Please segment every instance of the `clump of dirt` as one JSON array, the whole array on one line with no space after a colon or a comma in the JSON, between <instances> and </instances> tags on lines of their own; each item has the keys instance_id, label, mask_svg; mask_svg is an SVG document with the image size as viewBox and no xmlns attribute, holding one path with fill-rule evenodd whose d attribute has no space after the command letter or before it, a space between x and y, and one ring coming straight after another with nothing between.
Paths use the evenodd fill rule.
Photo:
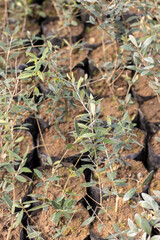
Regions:
<instances>
[{"instance_id":1,"label":"clump of dirt","mask_svg":"<svg viewBox=\"0 0 160 240\"><path fill-rule=\"evenodd\" d=\"M144 103L141 108L147 120L151 122L159 122L160 118L160 106L159 101L157 97L156 97L152 99L151 100ZM149 109L152 109L152 111L147 110Z\"/></svg>"},{"instance_id":2,"label":"clump of dirt","mask_svg":"<svg viewBox=\"0 0 160 240\"><path fill-rule=\"evenodd\" d=\"M43 141L41 137L39 145L40 145L39 151L40 153L44 153L50 156L55 156L60 157L64 154L66 150L66 146L67 142L73 142L73 137L72 139L69 132L74 129L70 127L69 126L69 122L67 127L66 128L66 124L62 124L64 123L60 124L58 129L55 128L55 126L50 127L48 131L43 134ZM45 143L45 147L44 145Z\"/></svg>"},{"instance_id":3,"label":"clump of dirt","mask_svg":"<svg viewBox=\"0 0 160 240\"><path fill-rule=\"evenodd\" d=\"M150 86L150 81L152 80L152 76L150 79L146 76L139 76L138 81L135 85L135 89L137 93L143 96L155 95L154 91L153 90Z\"/></svg>"},{"instance_id":4,"label":"clump of dirt","mask_svg":"<svg viewBox=\"0 0 160 240\"><path fill-rule=\"evenodd\" d=\"M56 35L58 37L70 36L70 33L73 37L73 35L76 36L82 33L84 28L84 27L83 23L78 23L78 21L74 21L75 25L70 25L67 27L62 23L64 22L59 22L61 21L55 19L54 21L51 21L47 24L43 24L43 34L47 37L51 35L51 36Z\"/></svg>"},{"instance_id":5,"label":"clump of dirt","mask_svg":"<svg viewBox=\"0 0 160 240\"><path fill-rule=\"evenodd\" d=\"M152 138L150 143L153 151L157 154L160 154L160 143L158 139L159 139L160 135L160 131L158 131Z\"/></svg>"},{"instance_id":6,"label":"clump of dirt","mask_svg":"<svg viewBox=\"0 0 160 240\"><path fill-rule=\"evenodd\" d=\"M85 33L84 37L84 41L88 42L90 44L101 44L102 42L102 31L95 26L92 26L92 29L91 27L87 27L86 33Z\"/></svg>"},{"instance_id":7,"label":"clump of dirt","mask_svg":"<svg viewBox=\"0 0 160 240\"><path fill-rule=\"evenodd\" d=\"M42 153L46 154L50 156L62 157L64 155L65 151L66 153L65 156L73 155L77 153L80 149L76 143L71 149L66 152L66 146L66 145L70 143L74 143L75 140L73 136L72 132L74 129L74 123L73 121L76 116L82 113L83 113L82 108L80 105L79 109L71 107L69 111L66 111L66 113L63 118L62 122L49 127L49 129L46 129L44 133L43 134L39 136L39 152ZM46 120L51 119L52 112L51 114L49 111L47 115L46 112L48 109L48 101L47 101L43 104L43 108L40 109L40 116L42 116L42 118ZM57 113L57 118L60 113L58 111ZM62 108L64 106L65 108L65 102L63 106L62 104ZM61 106L59 105L57 104L57 106ZM60 102L63 103L63 102L64 101ZM53 124L53 119L52 122Z\"/></svg>"}]
</instances>

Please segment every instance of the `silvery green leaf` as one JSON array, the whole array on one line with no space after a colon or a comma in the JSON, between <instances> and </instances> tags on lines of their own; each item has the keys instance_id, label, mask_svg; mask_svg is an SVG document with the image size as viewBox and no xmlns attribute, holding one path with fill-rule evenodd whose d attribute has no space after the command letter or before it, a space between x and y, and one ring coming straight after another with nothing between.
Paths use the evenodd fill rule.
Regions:
<instances>
[{"instance_id":1,"label":"silvery green leaf","mask_svg":"<svg viewBox=\"0 0 160 240\"><path fill-rule=\"evenodd\" d=\"M153 176L154 173L153 169L148 175L142 184L142 186L143 186L150 182Z\"/></svg>"},{"instance_id":2,"label":"silvery green leaf","mask_svg":"<svg viewBox=\"0 0 160 240\"><path fill-rule=\"evenodd\" d=\"M154 61L152 57L146 57L142 59L144 59L144 60L150 63L154 63Z\"/></svg>"},{"instance_id":3,"label":"silvery green leaf","mask_svg":"<svg viewBox=\"0 0 160 240\"><path fill-rule=\"evenodd\" d=\"M138 226L141 227L141 219L140 215L136 213L135 216L135 220Z\"/></svg>"},{"instance_id":4,"label":"silvery green leaf","mask_svg":"<svg viewBox=\"0 0 160 240\"><path fill-rule=\"evenodd\" d=\"M153 192L156 196L160 198L160 191L156 190L153 190Z\"/></svg>"},{"instance_id":5,"label":"silvery green leaf","mask_svg":"<svg viewBox=\"0 0 160 240\"><path fill-rule=\"evenodd\" d=\"M149 223L145 218L141 218L141 226L144 231L149 235L150 235L151 231L151 227Z\"/></svg>"},{"instance_id":6,"label":"silvery green leaf","mask_svg":"<svg viewBox=\"0 0 160 240\"><path fill-rule=\"evenodd\" d=\"M95 115L95 103L93 102L91 102L90 105L91 112L94 117Z\"/></svg>"},{"instance_id":7,"label":"silvery green leaf","mask_svg":"<svg viewBox=\"0 0 160 240\"><path fill-rule=\"evenodd\" d=\"M148 37L145 41L142 46L142 49L147 47L151 44L153 40L153 36L149 36L151 37Z\"/></svg>"},{"instance_id":8,"label":"silvery green leaf","mask_svg":"<svg viewBox=\"0 0 160 240\"><path fill-rule=\"evenodd\" d=\"M18 212L18 216L16 221L13 226L15 227L13 228L17 228L18 226L21 222L23 215L23 208L20 212L19 214Z\"/></svg>"},{"instance_id":9,"label":"silvery green leaf","mask_svg":"<svg viewBox=\"0 0 160 240\"><path fill-rule=\"evenodd\" d=\"M134 36L133 35L129 35L129 38L131 42L132 42L134 46L138 47L137 42Z\"/></svg>"},{"instance_id":10,"label":"silvery green leaf","mask_svg":"<svg viewBox=\"0 0 160 240\"><path fill-rule=\"evenodd\" d=\"M156 235L152 237L151 236L150 240L159 240L160 239L160 235Z\"/></svg>"},{"instance_id":11,"label":"silvery green leaf","mask_svg":"<svg viewBox=\"0 0 160 240\"><path fill-rule=\"evenodd\" d=\"M124 196L123 199L124 202L127 201L132 198L135 193L137 189L135 188L130 189Z\"/></svg>"},{"instance_id":12,"label":"silvery green leaf","mask_svg":"<svg viewBox=\"0 0 160 240\"><path fill-rule=\"evenodd\" d=\"M92 221L96 218L95 217L91 217L89 218L83 222L81 226L85 226L90 224L92 222L94 222Z\"/></svg>"},{"instance_id":13,"label":"silvery green leaf","mask_svg":"<svg viewBox=\"0 0 160 240\"><path fill-rule=\"evenodd\" d=\"M130 237L135 237L138 233L138 231L135 231L131 230L127 232L127 235Z\"/></svg>"},{"instance_id":14,"label":"silvery green leaf","mask_svg":"<svg viewBox=\"0 0 160 240\"><path fill-rule=\"evenodd\" d=\"M136 226L130 218L128 218L128 224L131 230L134 231L132 230L136 231L137 229L137 227Z\"/></svg>"},{"instance_id":15,"label":"silvery green leaf","mask_svg":"<svg viewBox=\"0 0 160 240\"><path fill-rule=\"evenodd\" d=\"M143 234L141 238L141 240L146 240L147 239L147 235L146 232L144 233Z\"/></svg>"},{"instance_id":16,"label":"silvery green leaf","mask_svg":"<svg viewBox=\"0 0 160 240\"><path fill-rule=\"evenodd\" d=\"M143 208L148 209L152 209L151 205L144 201L139 201L139 203Z\"/></svg>"}]
</instances>

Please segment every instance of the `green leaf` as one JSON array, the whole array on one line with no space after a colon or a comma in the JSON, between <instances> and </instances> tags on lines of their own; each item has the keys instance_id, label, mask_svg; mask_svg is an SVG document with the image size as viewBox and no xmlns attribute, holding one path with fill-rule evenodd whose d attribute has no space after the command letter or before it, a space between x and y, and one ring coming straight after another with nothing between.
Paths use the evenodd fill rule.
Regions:
<instances>
[{"instance_id":1,"label":"green leaf","mask_svg":"<svg viewBox=\"0 0 160 240\"><path fill-rule=\"evenodd\" d=\"M27 56L31 56L29 57L34 58L29 60L30 61L31 60L32 61L34 60L32 59L37 60L37 58L34 54L29 52L28 54L27 52Z\"/></svg>"},{"instance_id":2,"label":"green leaf","mask_svg":"<svg viewBox=\"0 0 160 240\"><path fill-rule=\"evenodd\" d=\"M146 203L147 202L155 212L158 212L159 208L159 206L157 202L148 194L144 193L142 193L142 196Z\"/></svg>"},{"instance_id":3,"label":"green leaf","mask_svg":"<svg viewBox=\"0 0 160 240\"><path fill-rule=\"evenodd\" d=\"M133 35L129 35L129 38L130 40L133 44L134 45L137 47L138 47L137 42L134 36Z\"/></svg>"},{"instance_id":4,"label":"green leaf","mask_svg":"<svg viewBox=\"0 0 160 240\"><path fill-rule=\"evenodd\" d=\"M60 217L61 217L62 213L61 212L57 212L53 214L52 214L50 218L52 222L53 220L56 225L57 225Z\"/></svg>"},{"instance_id":5,"label":"green leaf","mask_svg":"<svg viewBox=\"0 0 160 240\"><path fill-rule=\"evenodd\" d=\"M124 45L123 44L122 49L123 49L127 51L130 51L135 52L136 50L136 49L132 47L134 46L127 45L128 44Z\"/></svg>"},{"instance_id":6,"label":"green leaf","mask_svg":"<svg viewBox=\"0 0 160 240\"><path fill-rule=\"evenodd\" d=\"M19 174L23 173L24 172L29 173L33 172L28 168L26 167L22 167L19 172Z\"/></svg>"},{"instance_id":7,"label":"green leaf","mask_svg":"<svg viewBox=\"0 0 160 240\"><path fill-rule=\"evenodd\" d=\"M17 160L17 159L20 160L21 160L21 157L19 155L12 151L8 150L8 151L13 158Z\"/></svg>"},{"instance_id":8,"label":"green leaf","mask_svg":"<svg viewBox=\"0 0 160 240\"><path fill-rule=\"evenodd\" d=\"M66 217L68 221L72 218L71 217L69 214L70 213L67 213L70 211L68 210L67 209L68 212L67 212L63 211L62 214L62 215ZM72 214L74 211L72 212L71 210Z\"/></svg>"},{"instance_id":9,"label":"green leaf","mask_svg":"<svg viewBox=\"0 0 160 240\"><path fill-rule=\"evenodd\" d=\"M131 94L128 94L126 98L126 103L128 104L131 98Z\"/></svg>"},{"instance_id":10,"label":"green leaf","mask_svg":"<svg viewBox=\"0 0 160 240\"><path fill-rule=\"evenodd\" d=\"M149 65L145 67L144 66L143 70L149 70L155 67L153 66L155 65ZM143 71L141 74L142 76Z\"/></svg>"},{"instance_id":11,"label":"green leaf","mask_svg":"<svg viewBox=\"0 0 160 240\"><path fill-rule=\"evenodd\" d=\"M78 123L78 126L81 128L85 129L89 129L89 126L88 128L87 124ZM86 121L86 123L87 123L87 122Z\"/></svg>"},{"instance_id":12,"label":"green leaf","mask_svg":"<svg viewBox=\"0 0 160 240\"><path fill-rule=\"evenodd\" d=\"M143 186L150 182L153 177L154 171L153 169L148 175L144 181L141 186Z\"/></svg>"},{"instance_id":13,"label":"green leaf","mask_svg":"<svg viewBox=\"0 0 160 240\"><path fill-rule=\"evenodd\" d=\"M1 162L0 165L0 167L7 166L5 165L10 165L10 163L6 162Z\"/></svg>"},{"instance_id":14,"label":"green leaf","mask_svg":"<svg viewBox=\"0 0 160 240\"><path fill-rule=\"evenodd\" d=\"M137 229L137 227L136 226L130 218L128 218L128 224L130 228L132 231L136 231Z\"/></svg>"},{"instance_id":15,"label":"green leaf","mask_svg":"<svg viewBox=\"0 0 160 240\"><path fill-rule=\"evenodd\" d=\"M99 233L100 233L103 227L103 224L99 224L98 227L98 229Z\"/></svg>"},{"instance_id":16,"label":"green leaf","mask_svg":"<svg viewBox=\"0 0 160 240\"><path fill-rule=\"evenodd\" d=\"M78 79L77 89L79 90L80 87L82 82L82 77L80 77L79 81Z\"/></svg>"},{"instance_id":17,"label":"green leaf","mask_svg":"<svg viewBox=\"0 0 160 240\"><path fill-rule=\"evenodd\" d=\"M135 214L135 220L138 226L141 227L141 218L139 214Z\"/></svg>"},{"instance_id":18,"label":"green leaf","mask_svg":"<svg viewBox=\"0 0 160 240\"><path fill-rule=\"evenodd\" d=\"M111 120L110 116L107 115L107 123L110 127L111 123Z\"/></svg>"},{"instance_id":19,"label":"green leaf","mask_svg":"<svg viewBox=\"0 0 160 240\"><path fill-rule=\"evenodd\" d=\"M90 110L93 116L95 116L95 108L96 110L95 104L96 103L92 102L90 104Z\"/></svg>"},{"instance_id":20,"label":"green leaf","mask_svg":"<svg viewBox=\"0 0 160 240\"><path fill-rule=\"evenodd\" d=\"M88 165L86 161L86 164L81 167L75 172L76 176L78 176L79 177L83 172L86 168L88 168L92 171L94 171L95 170L93 166L94 165L89 164Z\"/></svg>"},{"instance_id":21,"label":"green leaf","mask_svg":"<svg viewBox=\"0 0 160 240\"><path fill-rule=\"evenodd\" d=\"M44 204L37 206L30 209L28 210L30 211L34 211L50 206L47 204Z\"/></svg>"},{"instance_id":22,"label":"green leaf","mask_svg":"<svg viewBox=\"0 0 160 240\"><path fill-rule=\"evenodd\" d=\"M5 29L5 33L9 34L7 35L11 37L11 34L8 24Z\"/></svg>"},{"instance_id":23,"label":"green leaf","mask_svg":"<svg viewBox=\"0 0 160 240\"><path fill-rule=\"evenodd\" d=\"M138 234L138 231L131 230L127 232L127 234L128 236L133 238L134 237Z\"/></svg>"},{"instance_id":24,"label":"green leaf","mask_svg":"<svg viewBox=\"0 0 160 240\"><path fill-rule=\"evenodd\" d=\"M0 57L0 63L1 61L4 65L6 63L5 59L1 56Z\"/></svg>"},{"instance_id":25,"label":"green leaf","mask_svg":"<svg viewBox=\"0 0 160 240\"><path fill-rule=\"evenodd\" d=\"M47 40L48 47L51 52L52 50L52 43L51 42Z\"/></svg>"},{"instance_id":26,"label":"green leaf","mask_svg":"<svg viewBox=\"0 0 160 240\"><path fill-rule=\"evenodd\" d=\"M24 176L17 175L16 178L18 181L22 182L26 182L26 178L22 177Z\"/></svg>"},{"instance_id":27,"label":"green leaf","mask_svg":"<svg viewBox=\"0 0 160 240\"><path fill-rule=\"evenodd\" d=\"M147 75L150 71L148 70L143 71L141 72L141 76Z\"/></svg>"},{"instance_id":28,"label":"green leaf","mask_svg":"<svg viewBox=\"0 0 160 240\"><path fill-rule=\"evenodd\" d=\"M9 173L15 173L15 169L9 164L5 166L5 167Z\"/></svg>"},{"instance_id":29,"label":"green leaf","mask_svg":"<svg viewBox=\"0 0 160 240\"><path fill-rule=\"evenodd\" d=\"M79 135L79 127L77 122L75 118L74 123L74 125L77 135Z\"/></svg>"},{"instance_id":30,"label":"green leaf","mask_svg":"<svg viewBox=\"0 0 160 240\"><path fill-rule=\"evenodd\" d=\"M67 144L66 148L67 150L73 147L74 145L70 143L68 144Z\"/></svg>"},{"instance_id":31,"label":"green leaf","mask_svg":"<svg viewBox=\"0 0 160 240\"><path fill-rule=\"evenodd\" d=\"M26 71L28 72L21 73L19 77L17 78L21 79L24 79L34 76L34 72L32 71L30 72Z\"/></svg>"},{"instance_id":32,"label":"green leaf","mask_svg":"<svg viewBox=\"0 0 160 240\"><path fill-rule=\"evenodd\" d=\"M149 36L151 37L148 37L145 41L142 46L142 49L147 47L151 44L153 40L153 36Z\"/></svg>"},{"instance_id":33,"label":"green leaf","mask_svg":"<svg viewBox=\"0 0 160 240\"><path fill-rule=\"evenodd\" d=\"M117 233L121 233L121 231L119 227L115 224L113 223L114 228Z\"/></svg>"},{"instance_id":34,"label":"green leaf","mask_svg":"<svg viewBox=\"0 0 160 240\"><path fill-rule=\"evenodd\" d=\"M41 232L35 231L36 232L29 233L28 236L30 238L34 238L40 236Z\"/></svg>"},{"instance_id":35,"label":"green leaf","mask_svg":"<svg viewBox=\"0 0 160 240\"><path fill-rule=\"evenodd\" d=\"M160 238L160 236L158 235L156 235L152 237L151 236L150 240L159 240Z\"/></svg>"},{"instance_id":36,"label":"green leaf","mask_svg":"<svg viewBox=\"0 0 160 240\"><path fill-rule=\"evenodd\" d=\"M73 97L77 100L79 101L79 98L75 92L76 91L72 91Z\"/></svg>"},{"instance_id":37,"label":"green leaf","mask_svg":"<svg viewBox=\"0 0 160 240\"><path fill-rule=\"evenodd\" d=\"M52 160L50 156L47 156L47 160L50 166L51 165L53 164Z\"/></svg>"},{"instance_id":38,"label":"green leaf","mask_svg":"<svg viewBox=\"0 0 160 240\"><path fill-rule=\"evenodd\" d=\"M2 197L4 201L5 199L5 201L10 208L11 210L12 206L12 201L10 197L8 195L4 194L3 193L3 197Z\"/></svg>"},{"instance_id":39,"label":"green leaf","mask_svg":"<svg viewBox=\"0 0 160 240\"><path fill-rule=\"evenodd\" d=\"M34 89L34 94L37 96L39 96L40 93L38 88L36 86Z\"/></svg>"},{"instance_id":40,"label":"green leaf","mask_svg":"<svg viewBox=\"0 0 160 240\"><path fill-rule=\"evenodd\" d=\"M60 180L60 176L55 176L48 178L47 181L56 181Z\"/></svg>"},{"instance_id":41,"label":"green leaf","mask_svg":"<svg viewBox=\"0 0 160 240\"><path fill-rule=\"evenodd\" d=\"M22 136L17 139L14 141L17 143L21 142L24 138L24 136Z\"/></svg>"},{"instance_id":42,"label":"green leaf","mask_svg":"<svg viewBox=\"0 0 160 240\"><path fill-rule=\"evenodd\" d=\"M35 67L34 70L37 74L40 68L42 63L39 61L35 63Z\"/></svg>"},{"instance_id":43,"label":"green leaf","mask_svg":"<svg viewBox=\"0 0 160 240\"><path fill-rule=\"evenodd\" d=\"M132 198L135 193L137 189L135 188L130 189L127 193L126 192L123 198L124 203L126 201L127 201Z\"/></svg>"},{"instance_id":44,"label":"green leaf","mask_svg":"<svg viewBox=\"0 0 160 240\"><path fill-rule=\"evenodd\" d=\"M6 44L2 42L0 42L0 47L5 51L9 50L6 48Z\"/></svg>"},{"instance_id":45,"label":"green leaf","mask_svg":"<svg viewBox=\"0 0 160 240\"><path fill-rule=\"evenodd\" d=\"M51 202L53 207L56 209L62 209L61 205L57 203L54 201Z\"/></svg>"},{"instance_id":46,"label":"green leaf","mask_svg":"<svg viewBox=\"0 0 160 240\"><path fill-rule=\"evenodd\" d=\"M151 227L149 223L145 218L141 218L141 226L145 233L146 232L149 236L151 232Z\"/></svg>"},{"instance_id":47,"label":"green leaf","mask_svg":"<svg viewBox=\"0 0 160 240\"><path fill-rule=\"evenodd\" d=\"M40 71L38 69L37 74L42 81L44 81L44 74Z\"/></svg>"},{"instance_id":48,"label":"green leaf","mask_svg":"<svg viewBox=\"0 0 160 240\"><path fill-rule=\"evenodd\" d=\"M47 46L44 50L41 58L44 59L45 59L49 50L49 48Z\"/></svg>"},{"instance_id":49,"label":"green leaf","mask_svg":"<svg viewBox=\"0 0 160 240\"><path fill-rule=\"evenodd\" d=\"M92 222L94 222L92 221L96 218L95 217L91 217L89 218L83 222L81 226L85 226L91 223Z\"/></svg>"},{"instance_id":50,"label":"green leaf","mask_svg":"<svg viewBox=\"0 0 160 240\"><path fill-rule=\"evenodd\" d=\"M146 202L144 201L139 201L139 203L143 208L148 209L152 209L152 206Z\"/></svg>"},{"instance_id":51,"label":"green leaf","mask_svg":"<svg viewBox=\"0 0 160 240\"><path fill-rule=\"evenodd\" d=\"M146 232L149 236L151 232L151 227L149 223L146 219L142 217L138 214L135 214L135 220L138 226L144 230L144 232Z\"/></svg>"},{"instance_id":52,"label":"green leaf","mask_svg":"<svg viewBox=\"0 0 160 240\"><path fill-rule=\"evenodd\" d=\"M132 70L136 70L136 66L132 65L130 66L126 66L126 68Z\"/></svg>"},{"instance_id":53,"label":"green leaf","mask_svg":"<svg viewBox=\"0 0 160 240\"><path fill-rule=\"evenodd\" d=\"M15 52L8 58L11 59L17 57L20 53L19 52Z\"/></svg>"},{"instance_id":54,"label":"green leaf","mask_svg":"<svg viewBox=\"0 0 160 240\"><path fill-rule=\"evenodd\" d=\"M149 204L151 204L154 200L149 194L143 193L142 192L142 196L144 200L145 201Z\"/></svg>"},{"instance_id":55,"label":"green leaf","mask_svg":"<svg viewBox=\"0 0 160 240\"><path fill-rule=\"evenodd\" d=\"M13 226L15 227L13 228L17 228L18 226L21 222L23 215L23 208L20 212L19 214L18 212L18 216L16 221Z\"/></svg>"},{"instance_id":56,"label":"green leaf","mask_svg":"<svg viewBox=\"0 0 160 240\"><path fill-rule=\"evenodd\" d=\"M23 159L25 159L27 155L29 150L29 146L27 146L26 150L23 156Z\"/></svg>"},{"instance_id":57,"label":"green leaf","mask_svg":"<svg viewBox=\"0 0 160 240\"><path fill-rule=\"evenodd\" d=\"M38 169L34 169L34 171L39 178L42 179L43 179L43 175Z\"/></svg>"},{"instance_id":58,"label":"green leaf","mask_svg":"<svg viewBox=\"0 0 160 240\"><path fill-rule=\"evenodd\" d=\"M160 223L158 223L154 225L154 228L160 228Z\"/></svg>"},{"instance_id":59,"label":"green leaf","mask_svg":"<svg viewBox=\"0 0 160 240\"><path fill-rule=\"evenodd\" d=\"M104 143L109 144L117 144L118 142L118 140L116 139L110 139L112 138L108 139L107 138L103 140Z\"/></svg>"},{"instance_id":60,"label":"green leaf","mask_svg":"<svg viewBox=\"0 0 160 240\"><path fill-rule=\"evenodd\" d=\"M149 240L147 238L147 234L148 233L144 232L141 238L141 240Z\"/></svg>"},{"instance_id":61,"label":"green leaf","mask_svg":"<svg viewBox=\"0 0 160 240\"><path fill-rule=\"evenodd\" d=\"M114 172L108 172L107 170L107 175L109 179L114 180L116 175L116 173Z\"/></svg>"},{"instance_id":62,"label":"green leaf","mask_svg":"<svg viewBox=\"0 0 160 240\"><path fill-rule=\"evenodd\" d=\"M160 191L156 190L153 190L153 192L159 199L160 197Z\"/></svg>"},{"instance_id":63,"label":"green leaf","mask_svg":"<svg viewBox=\"0 0 160 240\"><path fill-rule=\"evenodd\" d=\"M80 136L82 138L89 138L95 136L95 134L93 133L86 133Z\"/></svg>"},{"instance_id":64,"label":"green leaf","mask_svg":"<svg viewBox=\"0 0 160 240\"><path fill-rule=\"evenodd\" d=\"M98 183L96 182L85 182L87 183L82 183L81 186L84 187L91 187L96 185Z\"/></svg>"},{"instance_id":65,"label":"green leaf","mask_svg":"<svg viewBox=\"0 0 160 240\"><path fill-rule=\"evenodd\" d=\"M150 63L154 63L154 61L152 57L146 57L142 59L144 59L144 60Z\"/></svg>"},{"instance_id":66,"label":"green leaf","mask_svg":"<svg viewBox=\"0 0 160 240\"><path fill-rule=\"evenodd\" d=\"M26 51L26 55L31 51L32 47L30 47L32 46L28 47Z\"/></svg>"},{"instance_id":67,"label":"green leaf","mask_svg":"<svg viewBox=\"0 0 160 240\"><path fill-rule=\"evenodd\" d=\"M95 18L91 15L90 14L89 21L90 23L94 25L96 24Z\"/></svg>"},{"instance_id":68,"label":"green leaf","mask_svg":"<svg viewBox=\"0 0 160 240\"><path fill-rule=\"evenodd\" d=\"M80 97L83 102L85 94L85 93L84 89L81 89L80 92Z\"/></svg>"},{"instance_id":69,"label":"green leaf","mask_svg":"<svg viewBox=\"0 0 160 240\"><path fill-rule=\"evenodd\" d=\"M19 26L17 25L14 31L14 35L17 34L18 30L19 30Z\"/></svg>"},{"instance_id":70,"label":"green leaf","mask_svg":"<svg viewBox=\"0 0 160 240\"><path fill-rule=\"evenodd\" d=\"M7 193L13 190L13 184L11 184L13 183L9 184L5 190L6 194Z\"/></svg>"}]
</instances>

